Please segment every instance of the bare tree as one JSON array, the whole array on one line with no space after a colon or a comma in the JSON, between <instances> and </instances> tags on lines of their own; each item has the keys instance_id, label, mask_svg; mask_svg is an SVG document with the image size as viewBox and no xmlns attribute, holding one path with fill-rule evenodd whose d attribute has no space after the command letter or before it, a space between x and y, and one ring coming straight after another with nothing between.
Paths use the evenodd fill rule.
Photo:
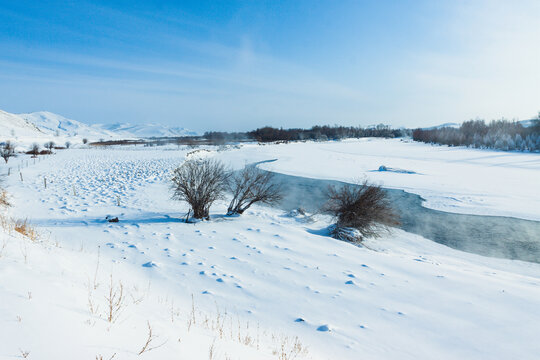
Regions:
<instances>
[{"instance_id":1,"label":"bare tree","mask_svg":"<svg viewBox=\"0 0 540 360\"><path fill-rule=\"evenodd\" d=\"M282 188L281 184L274 181L274 173L265 171L259 169L255 166L247 166L241 171L233 175L228 185L229 189L233 196L228 208L227 215L241 214L253 204L258 202L271 205L279 202L282 198Z\"/></svg>"},{"instance_id":2,"label":"bare tree","mask_svg":"<svg viewBox=\"0 0 540 360\"><path fill-rule=\"evenodd\" d=\"M39 154L40 148L38 144L37 143L33 143L30 149L29 153L33 155L33 156L37 156Z\"/></svg>"},{"instance_id":3,"label":"bare tree","mask_svg":"<svg viewBox=\"0 0 540 360\"><path fill-rule=\"evenodd\" d=\"M9 141L6 141L0 148L0 155L5 161L5 163L8 163L9 158L15 156L15 148L13 144Z\"/></svg>"},{"instance_id":4,"label":"bare tree","mask_svg":"<svg viewBox=\"0 0 540 360\"><path fill-rule=\"evenodd\" d=\"M53 147L54 149L55 143L54 141L50 141L46 143L45 142L44 146L47 150L48 148L49 153L53 153L52 152Z\"/></svg>"},{"instance_id":5,"label":"bare tree","mask_svg":"<svg viewBox=\"0 0 540 360\"><path fill-rule=\"evenodd\" d=\"M173 198L178 200L185 201L190 205L193 212L193 217L197 219L209 219L209 210L211 205L217 200L223 196L229 175L224 166L221 162L210 159L205 159L201 160L187 160L180 166L173 171L174 175L172 179Z\"/></svg>"},{"instance_id":6,"label":"bare tree","mask_svg":"<svg viewBox=\"0 0 540 360\"><path fill-rule=\"evenodd\" d=\"M399 218L392 208L387 198L385 191L379 186L369 185L365 180L363 183L354 185L347 184L339 188L330 185L327 194L328 200L323 209L323 211L333 216L336 221L332 231L333 236L340 239L354 241L359 241L366 237L377 237L382 230L386 230L390 226L394 226L399 224Z\"/></svg>"}]
</instances>

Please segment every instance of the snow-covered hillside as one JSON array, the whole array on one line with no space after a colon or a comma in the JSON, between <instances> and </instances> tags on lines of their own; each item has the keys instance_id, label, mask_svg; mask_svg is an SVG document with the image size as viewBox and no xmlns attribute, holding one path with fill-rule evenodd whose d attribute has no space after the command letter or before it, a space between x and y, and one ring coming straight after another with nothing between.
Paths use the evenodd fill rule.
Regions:
<instances>
[{"instance_id":1,"label":"snow-covered hillside","mask_svg":"<svg viewBox=\"0 0 540 360\"><path fill-rule=\"evenodd\" d=\"M12 139L16 139L30 137L40 137L45 135L41 130L31 123L25 120L21 117L17 115L13 114L0 110L0 137L1 141L8 138Z\"/></svg>"},{"instance_id":2,"label":"snow-covered hillside","mask_svg":"<svg viewBox=\"0 0 540 360\"><path fill-rule=\"evenodd\" d=\"M44 133L50 136L77 137L90 139L111 138L118 136L114 132L85 124L78 121L66 118L60 115L45 111L38 112L23 114L19 114L19 116L37 127Z\"/></svg>"},{"instance_id":3,"label":"snow-covered hillside","mask_svg":"<svg viewBox=\"0 0 540 360\"><path fill-rule=\"evenodd\" d=\"M179 127L172 127L156 124L146 124L136 125L124 123L111 124L94 124L90 125L74 120L66 118L60 115L45 111L21 114L13 114L0 110L0 141L13 140L20 145L27 145L33 142L41 142L52 140L61 145L67 141L74 143L79 143L84 139L91 141L118 139L133 139L157 137L168 137L197 135L195 132Z\"/></svg>"}]
</instances>

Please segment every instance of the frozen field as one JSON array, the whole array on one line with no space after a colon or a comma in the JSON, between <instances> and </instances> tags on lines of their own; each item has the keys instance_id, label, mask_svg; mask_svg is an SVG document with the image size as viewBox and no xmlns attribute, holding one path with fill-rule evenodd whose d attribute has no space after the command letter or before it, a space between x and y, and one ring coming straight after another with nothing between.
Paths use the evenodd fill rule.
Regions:
<instances>
[{"instance_id":1,"label":"frozen field","mask_svg":"<svg viewBox=\"0 0 540 360\"><path fill-rule=\"evenodd\" d=\"M328 218L320 216L310 223L276 209L257 207L240 217L224 218L227 202L221 202L212 209L213 221L195 224L180 222L188 207L170 199L169 172L184 160L187 150L142 148L119 150L71 149L26 165L26 159L14 159L6 184L14 206L8 210L10 217L29 220L41 234L38 242L33 243L5 230L0 236L0 359L11 359L29 352L28 359L109 358L116 352L116 359L294 359L296 335L307 352L301 351L295 359L536 359L540 349L537 339L540 321L540 264L484 257L455 250L401 230L367 242L368 250L323 236L320 230L328 225ZM386 187L403 189L423 196L428 207L453 212L509 216L540 221L540 155L436 147L393 140L368 139L333 143L304 143L264 146L248 145L236 150L201 152L202 156L214 156L237 168L255 161L279 159L262 167L287 174L350 181L364 176ZM115 290L121 280L126 298L115 322L105 320L111 276ZM138 354L147 339L149 322L157 339L152 344L158 348ZM377 171L380 165L409 172ZM106 215L119 216L120 223L107 223ZM21 182L16 166L23 163Z\"/></svg>"}]
</instances>

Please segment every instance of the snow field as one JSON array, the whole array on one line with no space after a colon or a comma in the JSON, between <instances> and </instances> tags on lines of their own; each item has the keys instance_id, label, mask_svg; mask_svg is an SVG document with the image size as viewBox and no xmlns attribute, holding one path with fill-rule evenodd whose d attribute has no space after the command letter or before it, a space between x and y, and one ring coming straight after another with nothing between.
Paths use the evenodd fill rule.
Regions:
<instances>
[{"instance_id":1,"label":"snow field","mask_svg":"<svg viewBox=\"0 0 540 360\"><path fill-rule=\"evenodd\" d=\"M535 337L540 321L540 268L538 264L489 258L460 252L399 230L379 239L368 240L366 249L325 237L323 230L329 219L320 216L310 224L271 208L255 207L241 217L225 218L226 202L220 202L212 209L213 221L194 224L180 222L187 206L170 200L167 180L172 169L183 161L187 151L150 149L66 150L22 169L24 182L12 174L6 181L14 204L8 215L15 218L28 218L42 235L40 242L31 243L14 233L1 235L7 245L0 260L0 358L10 358L26 351L40 359L97 357L135 358L148 338L148 321L157 338L152 344L163 346L141 355L147 358L207 359L212 348L216 359L293 359L279 353L283 342L287 354L306 348L310 351L296 358L331 359L423 359L534 358L540 349ZM314 162L300 148L287 146L246 146L239 150L211 154L237 167L252 161L279 158L271 167L292 166L294 151L307 162L294 170L302 176ZM126 304L113 324L106 321L111 274L115 293L122 281ZM316 150L324 144L304 144L317 160L318 176L324 177L328 165ZM386 163L388 167L410 169L410 163ZM105 221L107 215L118 216L121 222L114 224ZM335 145L351 152L348 142ZM293 342L297 335L302 349ZM512 190L502 196L513 198Z\"/></svg>"}]
</instances>

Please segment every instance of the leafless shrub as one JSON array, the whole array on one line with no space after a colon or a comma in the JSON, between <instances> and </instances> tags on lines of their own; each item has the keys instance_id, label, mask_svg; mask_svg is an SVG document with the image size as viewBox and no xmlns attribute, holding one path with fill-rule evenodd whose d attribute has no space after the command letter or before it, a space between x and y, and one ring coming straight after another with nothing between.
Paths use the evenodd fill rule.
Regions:
<instances>
[{"instance_id":1,"label":"leafless shrub","mask_svg":"<svg viewBox=\"0 0 540 360\"><path fill-rule=\"evenodd\" d=\"M226 187L226 183L229 175L224 166L221 162L211 159L195 160L186 160L182 165L174 170L172 180L173 198L178 200L185 201L190 205L193 212L193 217L197 219L209 219L209 210L211 205L217 200L222 197Z\"/></svg>"},{"instance_id":2,"label":"leafless shrub","mask_svg":"<svg viewBox=\"0 0 540 360\"><path fill-rule=\"evenodd\" d=\"M13 144L9 141L6 141L0 148L0 157L2 157L5 161L5 163L8 163L9 159L10 158L15 156L15 148Z\"/></svg>"},{"instance_id":3,"label":"leafless shrub","mask_svg":"<svg viewBox=\"0 0 540 360\"><path fill-rule=\"evenodd\" d=\"M366 237L378 237L381 231L386 229L390 226L394 226L399 224L398 217L392 208L387 198L384 190L379 186L369 185L366 180L363 183L355 185L347 184L339 188L330 185L327 194L328 200L322 210L335 218L336 223L332 230L332 235L339 239L354 241L360 241Z\"/></svg>"},{"instance_id":4,"label":"leafless shrub","mask_svg":"<svg viewBox=\"0 0 540 360\"><path fill-rule=\"evenodd\" d=\"M55 146L55 142L53 141L48 141L50 142L46 142L44 145L45 148L49 150L47 151L50 153L52 153L52 150Z\"/></svg>"},{"instance_id":5,"label":"leafless shrub","mask_svg":"<svg viewBox=\"0 0 540 360\"><path fill-rule=\"evenodd\" d=\"M71 142L70 141L66 141L65 144L65 148L68 149L71 147Z\"/></svg>"},{"instance_id":6,"label":"leafless shrub","mask_svg":"<svg viewBox=\"0 0 540 360\"><path fill-rule=\"evenodd\" d=\"M29 151L27 153L32 155L35 156L39 155L40 151L40 148L38 144L37 143L33 143Z\"/></svg>"},{"instance_id":7,"label":"leafless shrub","mask_svg":"<svg viewBox=\"0 0 540 360\"><path fill-rule=\"evenodd\" d=\"M233 175L228 185L229 189L233 196L228 208L228 215L241 214L252 205L258 202L268 204L274 204L278 202L282 199L282 185L272 180L275 178L273 173L261 170L254 166L246 166L243 170Z\"/></svg>"}]
</instances>

